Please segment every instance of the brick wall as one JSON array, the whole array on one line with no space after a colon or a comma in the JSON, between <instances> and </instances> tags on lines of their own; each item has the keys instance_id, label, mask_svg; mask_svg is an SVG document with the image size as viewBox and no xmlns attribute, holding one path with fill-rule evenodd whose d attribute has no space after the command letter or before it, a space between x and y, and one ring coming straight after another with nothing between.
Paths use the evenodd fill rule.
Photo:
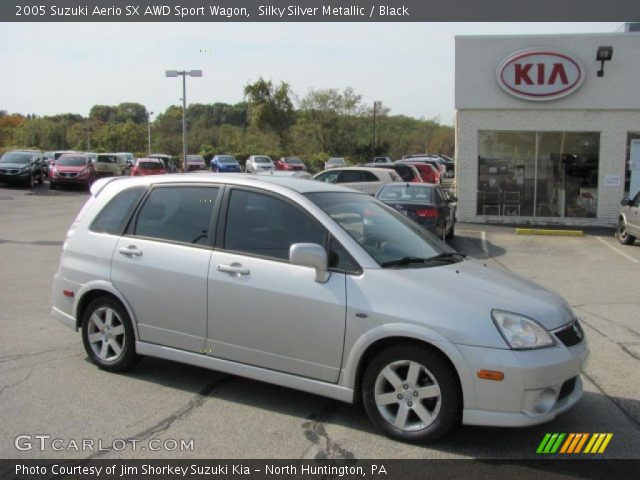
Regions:
<instances>
[{"instance_id":1,"label":"brick wall","mask_svg":"<svg viewBox=\"0 0 640 480\"><path fill-rule=\"evenodd\" d=\"M458 220L465 222L494 223L526 223L551 225L602 226L616 225L620 202L623 197L627 138L627 132L640 132L640 110L457 110L456 117L456 191L459 199L458 208ZM477 215L478 137L478 130L572 131L600 132L600 146L598 180L598 211L597 218L544 218L487 216ZM605 175L619 175L622 179L619 187L604 187L604 179Z\"/></svg>"}]
</instances>

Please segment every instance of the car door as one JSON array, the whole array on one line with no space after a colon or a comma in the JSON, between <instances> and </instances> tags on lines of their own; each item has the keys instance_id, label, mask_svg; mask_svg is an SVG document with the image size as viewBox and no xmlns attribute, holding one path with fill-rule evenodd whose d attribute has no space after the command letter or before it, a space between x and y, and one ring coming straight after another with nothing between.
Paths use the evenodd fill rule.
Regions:
<instances>
[{"instance_id":1,"label":"car door","mask_svg":"<svg viewBox=\"0 0 640 480\"><path fill-rule=\"evenodd\" d=\"M154 187L143 201L127 230L126 234L120 238L113 253L111 277L112 283L125 297L132 309L137 323L139 340L195 352L203 352L206 333L207 303L207 278L211 254L213 214L217 206L219 187L208 185L160 185Z\"/></svg>"},{"instance_id":2,"label":"car door","mask_svg":"<svg viewBox=\"0 0 640 480\"><path fill-rule=\"evenodd\" d=\"M292 243L325 243L327 235L323 227L292 201L261 190L231 187L223 203L224 229L220 228L216 243L223 246L214 250L209 268L207 354L221 358L329 382L337 382L340 373L346 315L345 273L332 273L326 284L314 281L314 272L309 268L290 264L288 260L289 248Z\"/></svg>"},{"instance_id":3,"label":"car door","mask_svg":"<svg viewBox=\"0 0 640 480\"><path fill-rule=\"evenodd\" d=\"M640 236L640 192L636 194L636 195L629 209L629 215L627 221L629 225L629 233L637 237Z\"/></svg>"}]
</instances>

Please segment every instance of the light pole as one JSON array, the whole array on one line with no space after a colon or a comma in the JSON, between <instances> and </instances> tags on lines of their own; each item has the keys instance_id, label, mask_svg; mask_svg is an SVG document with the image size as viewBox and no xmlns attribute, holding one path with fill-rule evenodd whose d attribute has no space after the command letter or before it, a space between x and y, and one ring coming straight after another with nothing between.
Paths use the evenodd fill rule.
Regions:
<instances>
[{"instance_id":1,"label":"light pole","mask_svg":"<svg viewBox=\"0 0 640 480\"><path fill-rule=\"evenodd\" d=\"M147 111L148 127L148 154L151 155L151 116L155 113L151 111Z\"/></svg>"},{"instance_id":2,"label":"light pole","mask_svg":"<svg viewBox=\"0 0 640 480\"><path fill-rule=\"evenodd\" d=\"M187 172L187 156L188 152L187 137L186 114L186 76L197 77L202 77L202 70L179 71L177 70L165 70L165 77L175 77L182 76L183 84L183 94L182 98L183 104L183 116L182 120L183 130L183 172Z\"/></svg>"},{"instance_id":3,"label":"light pole","mask_svg":"<svg viewBox=\"0 0 640 480\"><path fill-rule=\"evenodd\" d=\"M376 153L376 120L377 108L381 106L382 102L380 101L374 101L373 108L373 125L372 144L371 148L372 154L372 158L375 157Z\"/></svg>"}]
</instances>

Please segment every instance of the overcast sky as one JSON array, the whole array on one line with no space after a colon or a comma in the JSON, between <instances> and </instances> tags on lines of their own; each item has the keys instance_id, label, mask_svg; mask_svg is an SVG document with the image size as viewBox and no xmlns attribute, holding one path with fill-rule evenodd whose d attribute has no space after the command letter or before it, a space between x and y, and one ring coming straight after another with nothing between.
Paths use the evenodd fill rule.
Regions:
<instances>
[{"instance_id":1,"label":"overcast sky","mask_svg":"<svg viewBox=\"0 0 640 480\"><path fill-rule=\"evenodd\" d=\"M465 34L504 34L598 32L613 32L621 23L312 23L125 23L40 23L36 24L0 23L0 110L43 115L70 112L86 115L93 104L116 104L127 101L138 102L157 113L181 101L180 79L164 77L164 69L202 69L205 77L188 79L187 98L189 103L237 102L242 100L243 85L260 77L289 83L296 94L302 97L309 89L353 87L368 104L379 99L394 113L427 118L439 117L443 123L452 123L454 115L454 36Z\"/></svg>"}]
</instances>

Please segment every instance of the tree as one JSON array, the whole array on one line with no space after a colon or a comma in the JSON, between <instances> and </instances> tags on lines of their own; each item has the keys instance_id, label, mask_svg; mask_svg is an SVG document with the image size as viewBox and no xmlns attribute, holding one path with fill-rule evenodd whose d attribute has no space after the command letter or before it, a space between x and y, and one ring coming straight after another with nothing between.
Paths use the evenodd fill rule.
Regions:
<instances>
[{"instance_id":1,"label":"tree","mask_svg":"<svg viewBox=\"0 0 640 480\"><path fill-rule=\"evenodd\" d=\"M281 146L284 148L288 145L290 138L290 131L296 120L296 116L290 96L290 89L287 83L281 82L278 86L274 86L272 82L261 78L254 83L246 85L244 89L244 94L248 101L248 111L250 123L253 126L264 132L271 130L279 137Z\"/></svg>"},{"instance_id":2,"label":"tree","mask_svg":"<svg viewBox=\"0 0 640 480\"><path fill-rule=\"evenodd\" d=\"M116 112L117 108L113 106L103 105L94 105L91 109L89 115L90 118L98 120L105 123L115 120Z\"/></svg>"},{"instance_id":3,"label":"tree","mask_svg":"<svg viewBox=\"0 0 640 480\"><path fill-rule=\"evenodd\" d=\"M120 103L116 108L113 120L122 123L130 121L137 124L142 124L147 122L147 111L144 105L132 102L126 102L124 103Z\"/></svg>"}]
</instances>

